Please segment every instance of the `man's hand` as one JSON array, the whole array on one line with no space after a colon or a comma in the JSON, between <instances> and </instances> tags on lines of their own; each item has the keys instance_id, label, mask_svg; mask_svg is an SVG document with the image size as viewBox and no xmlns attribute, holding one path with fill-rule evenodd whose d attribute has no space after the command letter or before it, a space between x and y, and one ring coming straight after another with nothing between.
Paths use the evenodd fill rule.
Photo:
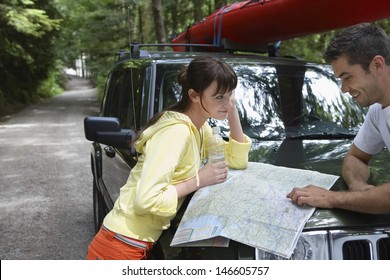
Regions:
<instances>
[{"instance_id":1,"label":"man's hand","mask_svg":"<svg viewBox=\"0 0 390 280\"><path fill-rule=\"evenodd\" d=\"M333 208L335 204L335 200L337 197L337 193L314 185L309 185L302 188L294 188L288 195L287 193L287 198L290 198L296 205L301 206L310 205L308 206L323 208Z\"/></svg>"}]
</instances>

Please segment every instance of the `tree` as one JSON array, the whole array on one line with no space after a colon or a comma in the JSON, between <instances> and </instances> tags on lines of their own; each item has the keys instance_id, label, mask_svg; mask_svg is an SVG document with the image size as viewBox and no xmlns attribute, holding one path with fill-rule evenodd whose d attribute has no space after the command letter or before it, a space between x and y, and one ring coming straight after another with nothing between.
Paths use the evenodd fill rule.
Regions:
<instances>
[{"instance_id":1,"label":"tree","mask_svg":"<svg viewBox=\"0 0 390 280\"><path fill-rule=\"evenodd\" d=\"M52 92L56 92L53 88L54 84L59 82L60 64L70 67L75 67L75 62L78 57L85 56L91 81L102 91L107 74L117 59L116 53L120 50L129 50L129 43L169 43L174 36L184 31L191 25L199 21L221 7L237 1L215 0L152 0L148 1L136 0L53 0L3 0L0 7L0 104L16 101L21 102L31 102L35 99L43 97ZM284 41L280 50L281 55L296 56L307 60L323 62L322 53L335 31ZM390 31L390 20L384 20L378 22L385 30Z\"/></svg>"},{"instance_id":2,"label":"tree","mask_svg":"<svg viewBox=\"0 0 390 280\"><path fill-rule=\"evenodd\" d=\"M166 35L162 11L161 0L152 0L152 8L155 25L155 29L156 33L157 43L166 43Z\"/></svg>"},{"instance_id":3,"label":"tree","mask_svg":"<svg viewBox=\"0 0 390 280\"><path fill-rule=\"evenodd\" d=\"M194 0L194 20L195 22L199 22L204 16L204 14L202 12L203 1L201 0Z\"/></svg>"},{"instance_id":4,"label":"tree","mask_svg":"<svg viewBox=\"0 0 390 280\"><path fill-rule=\"evenodd\" d=\"M116 59L116 53L122 49L128 49L130 33L133 31L129 25L128 20L133 18L133 14L137 13L128 7L131 3L126 4L123 0L102 0L96 1L82 0L78 1L68 0L58 0L61 7L61 12L64 19L62 37L59 46L68 66L73 68L77 58L81 55L85 57L88 70L92 83L101 88L104 86L104 81L111 67Z\"/></svg>"},{"instance_id":5,"label":"tree","mask_svg":"<svg viewBox=\"0 0 390 280\"><path fill-rule=\"evenodd\" d=\"M0 5L0 78L2 82L0 84L0 104L5 104L11 102L31 102L40 97L51 94L51 92L42 92L45 81L49 80L51 71L56 68L56 60L55 45L61 20L55 18L57 15L55 10L49 2L43 0L38 3L28 0L4 0ZM41 7L45 7L44 11Z\"/></svg>"}]
</instances>

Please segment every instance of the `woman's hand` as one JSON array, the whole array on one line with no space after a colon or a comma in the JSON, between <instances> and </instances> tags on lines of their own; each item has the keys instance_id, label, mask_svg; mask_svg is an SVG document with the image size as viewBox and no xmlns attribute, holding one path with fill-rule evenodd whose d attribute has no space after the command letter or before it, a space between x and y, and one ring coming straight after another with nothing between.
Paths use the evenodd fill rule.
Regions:
<instances>
[{"instance_id":1,"label":"woman's hand","mask_svg":"<svg viewBox=\"0 0 390 280\"><path fill-rule=\"evenodd\" d=\"M229 112L236 110L237 110L236 106L235 93L233 92L230 96L229 108Z\"/></svg>"},{"instance_id":2,"label":"woman's hand","mask_svg":"<svg viewBox=\"0 0 390 280\"><path fill-rule=\"evenodd\" d=\"M228 176L228 165L226 161L223 161L211 164L207 164L200 169L198 175L199 173L199 187L203 187L211 185L220 183L225 182Z\"/></svg>"},{"instance_id":3,"label":"woman's hand","mask_svg":"<svg viewBox=\"0 0 390 280\"><path fill-rule=\"evenodd\" d=\"M197 185L197 181L196 176L190 179L174 185L176 189L178 197L180 198L201 188L207 186L224 182L227 178L228 174L228 165L226 161L223 161L211 164L207 164L200 169L198 173L199 181L199 185Z\"/></svg>"},{"instance_id":4,"label":"woman's hand","mask_svg":"<svg viewBox=\"0 0 390 280\"><path fill-rule=\"evenodd\" d=\"M244 143L245 142L245 137L242 129L238 111L236 105L236 103L234 93L230 96L229 110L228 115L228 119L230 130L230 137L231 137L238 142Z\"/></svg>"}]
</instances>

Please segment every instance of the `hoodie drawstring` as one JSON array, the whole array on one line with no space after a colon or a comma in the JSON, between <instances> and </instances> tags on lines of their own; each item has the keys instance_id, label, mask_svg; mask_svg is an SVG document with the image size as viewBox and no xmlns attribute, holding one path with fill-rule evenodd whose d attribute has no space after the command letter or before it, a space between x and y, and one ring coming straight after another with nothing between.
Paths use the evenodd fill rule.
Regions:
<instances>
[{"instance_id":1,"label":"hoodie drawstring","mask_svg":"<svg viewBox=\"0 0 390 280\"><path fill-rule=\"evenodd\" d=\"M200 148L198 148L196 137L195 133L191 133L192 135L192 143L194 154L194 167L196 179L196 185L199 189L200 183L200 181L198 171L200 167L201 158L203 153L203 146L204 146L202 142L203 142L203 130L201 129L199 130L200 142ZM188 124L190 131L192 130L191 126L188 122ZM198 155L196 152L198 149L200 153L198 157Z\"/></svg>"}]
</instances>

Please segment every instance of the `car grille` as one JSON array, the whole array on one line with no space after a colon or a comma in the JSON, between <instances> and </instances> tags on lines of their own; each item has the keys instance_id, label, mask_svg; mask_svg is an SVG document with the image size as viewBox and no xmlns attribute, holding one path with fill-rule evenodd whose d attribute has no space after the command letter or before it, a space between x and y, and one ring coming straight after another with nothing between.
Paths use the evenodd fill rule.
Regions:
<instances>
[{"instance_id":1,"label":"car grille","mask_svg":"<svg viewBox=\"0 0 390 280\"><path fill-rule=\"evenodd\" d=\"M390 238L383 238L379 240L378 243L379 259L382 260L390 260Z\"/></svg>"},{"instance_id":2,"label":"car grille","mask_svg":"<svg viewBox=\"0 0 390 280\"><path fill-rule=\"evenodd\" d=\"M331 251L332 259L355 260L390 260L390 244L389 229L384 230L377 230L373 232L335 231L330 231L331 241Z\"/></svg>"},{"instance_id":3,"label":"car grille","mask_svg":"<svg viewBox=\"0 0 390 280\"><path fill-rule=\"evenodd\" d=\"M342 247L343 253L343 259L348 260L367 260L371 259L370 244L367 240L359 240L355 241L346 241L343 245L343 249Z\"/></svg>"}]
</instances>

